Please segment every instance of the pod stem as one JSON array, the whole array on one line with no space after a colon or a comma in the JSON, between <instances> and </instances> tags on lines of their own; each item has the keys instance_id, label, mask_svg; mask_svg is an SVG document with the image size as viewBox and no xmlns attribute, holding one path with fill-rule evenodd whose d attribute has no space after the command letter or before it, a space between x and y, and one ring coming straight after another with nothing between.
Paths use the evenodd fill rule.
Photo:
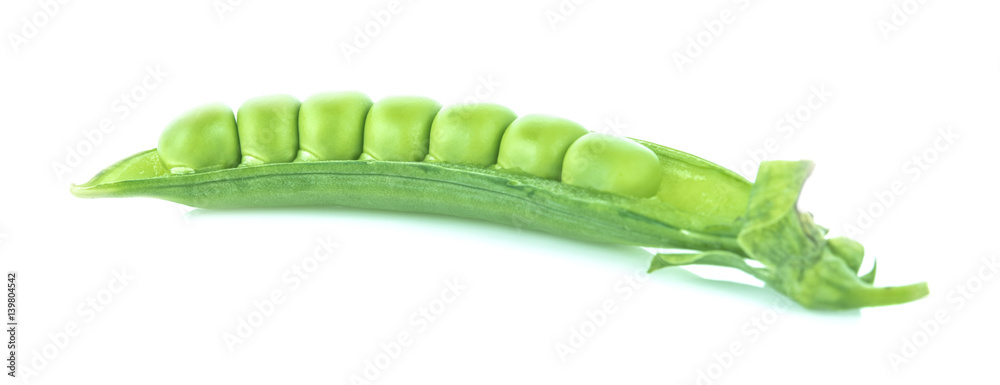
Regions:
<instances>
[{"instance_id":1,"label":"pod stem","mask_svg":"<svg viewBox=\"0 0 1000 385\"><path fill-rule=\"evenodd\" d=\"M761 164L757 180L752 190L744 219L745 223L737 237L737 242L748 257L761 263L765 267L752 267L739 255L726 251L711 250L696 252L657 254L650 265L649 272L667 267L689 265L709 265L735 268L748 273L807 308L820 309L842 309L899 304L920 299L929 293L926 283L889 287L874 287L875 269L862 276L857 275L865 253L861 243L842 237L826 239L827 230L813 223L811 214L797 211L796 205L802 186L813 168L812 162L768 161Z\"/></svg>"}]
</instances>

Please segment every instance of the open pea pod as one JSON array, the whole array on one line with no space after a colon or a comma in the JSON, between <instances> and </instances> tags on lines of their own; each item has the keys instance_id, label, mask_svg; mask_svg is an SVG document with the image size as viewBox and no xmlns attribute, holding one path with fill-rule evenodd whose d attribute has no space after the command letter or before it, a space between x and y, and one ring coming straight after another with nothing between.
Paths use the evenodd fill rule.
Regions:
<instances>
[{"instance_id":1,"label":"open pea pod","mask_svg":"<svg viewBox=\"0 0 1000 385\"><path fill-rule=\"evenodd\" d=\"M140 152L107 168L86 183L70 188L79 197L152 197L204 208L331 205L452 215L512 225L584 240L659 248L685 249L691 252L655 255L650 269L703 263L741 269L809 308L849 308L895 304L914 300L928 294L925 284L888 288L872 288L874 272L857 277L864 251L858 243L844 238L825 239L825 230L794 208L798 193L812 165L808 162L764 162L755 185L726 169L690 154L644 141L590 132L572 121L544 115L518 116L507 108L487 103L443 107L429 98L391 97L374 102L359 92L317 94L303 102L286 95L255 98L240 107L238 115L218 103L188 111L165 129L157 149ZM746 258L758 260L764 267L749 267Z\"/></svg>"}]
</instances>

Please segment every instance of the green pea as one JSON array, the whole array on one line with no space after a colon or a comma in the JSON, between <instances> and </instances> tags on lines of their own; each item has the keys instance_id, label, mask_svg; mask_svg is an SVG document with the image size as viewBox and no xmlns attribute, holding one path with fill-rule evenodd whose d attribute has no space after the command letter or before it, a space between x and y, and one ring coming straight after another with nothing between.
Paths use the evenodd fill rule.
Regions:
<instances>
[{"instance_id":1,"label":"green pea","mask_svg":"<svg viewBox=\"0 0 1000 385\"><path fill-rule=\"evenodd\" d=\"M240 162L240 150L236 122L232 109L222 103L213 103L189 110L168 125L159 138L157 151L160 161L171 173L178 174L217 170L235 167Z\"/></svg>"},{"instance_id":2,"label":"green pea","mask_svg":"<svg viewBox=\"0 0 1000 385\"><path fill-rule=\"evenodd\" d=\"M411 96L395 96L384 98L374 104L369 111L365 125L362 160L403 161L415 162L423 160L428 152L431 125L435 116L441 108L440 104L430 98Z\"/></svg>"},{"instance_id":3,"label":"green pea","mask_svg":"<svg viewBox=\"0 0 1000 385\"><path fill-rule=\"evenodd\" d=\"M562 163L567 150L573 142L589 132L584 127L576 123L566 119L537 114L519 116L507 129L500 144L497 164L498 168L521 172L540 177L555 180L559 180L561 173Z\"/></svg>"},{"instance_id":4,"label":"green pea","mask_svg":"<svg viewBox=\"0 0 1000 385\"><path fill-rule=\"evenodd\" d=\"M562 181L568 184L595 189L601 191L643 198L654 196L658 191L661 180L661 170L657 156L649 149L629 139L601 133L590 133L578 139L567 150L562 169Z\"/></svg>"},{"instance_id":5,"label":"green pea","mask_svg":"<svg viewBox=\"0 0 1000 385\"><path fill-rule=\"evenodd\" d=\"M514 112L503 106L487 103L450 106L442 109L435 118L431 126L429 152L426 161L435 162L447 162L473 165L483 167L496 164L501 140L506 129L518 117Z\"/></svg>"},{"instance_id":6,"label":"green pea","mask_svg":"<svg viewBox=\"0 0 1000 385\"><path fill-rule=\"evenodd\" d=\"M350 160L358 159L361 154L366 116L373 103L369 97L359 92L329 92L312 95L302 102L298 119L299 153L297 161Z\"/></svg>"},{"instance_id":7,"label":"green pea","mask_svg":"<svg viewBox=\"0 0 1000 385\"><path fill-rule=\"evenodd\" d=\"M242 165L252 165L270 163L284 163L293 161L296 157L299 148L298 137L298 119L300 103L294 96L280 94L259 97L248 100L242 104L237 113L237 120L240 146L243 156Z\"/></svg>"}]
</instances>

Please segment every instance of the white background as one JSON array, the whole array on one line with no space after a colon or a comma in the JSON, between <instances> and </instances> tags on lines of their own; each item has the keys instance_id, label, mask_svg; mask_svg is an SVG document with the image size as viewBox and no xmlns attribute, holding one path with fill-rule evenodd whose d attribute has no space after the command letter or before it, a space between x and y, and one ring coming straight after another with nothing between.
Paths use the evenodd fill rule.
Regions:
<instances>
[{"instance_id":1,"label":"white background","mask_svg":"<svg viewBox=\"0 0 1000 385\"><path fill-rule=\"evenodd\" d=\"M639 1L535 2L404 1L391 9L386 25L357 34L389 9L387 1L339 3L244 1L219 15L220 1L116 2L4 2L0 9L3 43L0 53L0 203L0 269L20 271L20 367L35 371L28 382L176 383L182 381L241 383L353 383L352 376L365 379L366 360L383 365L373 383L619 383L656 384L987 382L996 377L1000 289L983 260L998 254L996 152L1000 122L1000 28L997 2L840 1L689 2L659 5ZM662 270L629 290L627 280L641 278L651 253L643 249L591 244L464 219L337 208L211 212L148 199L85 200L72 197L67 188L129 154L155 147L160 130L182 111L205 102L222 101L235 107L248 97L281 92L301 97L327 90L361 90L375 99L394 94L425 95L449 105L477 95L483 100L507 105L520 113L543 112L573 119L597 131L616 121L625 134L688 151L732 169L759 158L813 160L818 164L799 204L838 235L857 225L869 255L879 257L879 285L928 281L932 295L913 304L833 314L783 308L776 293L753 285L706 280L702 277L748 279L712 270ZM286 296L243 343L230 350L224 339L275 289ZM438 302L450 279L466 287L424 330L410 322L413 313ZM282 278L287 271L307 263L328 236L340 246L297 287ZM378 353L402 331L413 340L387 365ZM571 355L556 352L581 327L591 336ZM593 331L586 320L608 300L617 310ZM109 283L122 268L128 276L124 290L109 296ZM787 113L806 118L794 131L780 128ZM122 108L122 93L140 96L134 107ZM363 43L354 54L344 55L344 44ZM929 158L923 170L913 163L913 156ZM87 298L109 302L97 312ZM886 196L886 192L895 181L905 190ZM955 290L970 285L977 290L964 297ZM937 139L948 126L958 138ZM161 81L145 77L158 69L166 74ZM102 118L114 124L98 136ZM831 95L810 100L814 88ZM894 366L892 353L907 360ZM680 54L692 60L678 67ZM740 354L726 353L737 342Z\"/></svg>"}]
</instances>

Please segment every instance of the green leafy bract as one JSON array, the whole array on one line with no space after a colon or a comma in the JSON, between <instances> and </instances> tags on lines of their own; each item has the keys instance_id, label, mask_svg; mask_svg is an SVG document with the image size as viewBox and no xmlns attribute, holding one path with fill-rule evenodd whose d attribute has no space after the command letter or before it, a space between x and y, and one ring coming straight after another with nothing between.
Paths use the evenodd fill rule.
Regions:
<instances>
[{"instance_id":1,"label":"green leafy bract","mask_svg":"<svg viewBox=\"0 0 1000 385\"><path fill-rule=\"evenodd\" d=\"M764 267L751 267L743 256L727 251L712 251L656 254L648 271L654 271L665 267L689 265L710 265L736 268L748 273L807 308L822 309L844 309L905 303L924 297L929 293L926 283L892 287L874 287L875 269L862 276L858 276L865 250L860 243L844 237L826 238L826 229L814 224L811 215L797 210L796 204L803 185L813 168L812 161L768 161L761 164L757 179L751 191L744 224L737 237L737 242L748 257L760 262Z\"/></svg>"}]
</instances>

